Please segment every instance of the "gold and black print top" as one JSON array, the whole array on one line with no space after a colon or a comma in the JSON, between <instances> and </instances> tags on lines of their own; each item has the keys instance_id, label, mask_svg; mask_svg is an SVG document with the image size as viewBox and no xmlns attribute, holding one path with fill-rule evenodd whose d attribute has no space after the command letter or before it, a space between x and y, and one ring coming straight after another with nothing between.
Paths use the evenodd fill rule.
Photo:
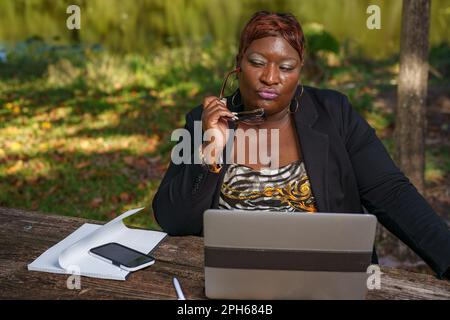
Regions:
<instances>
[{"instance_id":1,"label":"gold and black print top","mask_svg":"<svg viewBox=\"0 0 450 320\"><path fill-rule=\"evenodd\" d=\"M314 198L303 161L299 160L288 165L275 169L270 169L264 168L260 171L256 171L246 165L232 164L228 167L223 180L219 202L219 208L223 209L236 210L235 209L246 210L282 211L289 212L299 211L306 212L317 212Z\"/></svg>"}]
</instances>

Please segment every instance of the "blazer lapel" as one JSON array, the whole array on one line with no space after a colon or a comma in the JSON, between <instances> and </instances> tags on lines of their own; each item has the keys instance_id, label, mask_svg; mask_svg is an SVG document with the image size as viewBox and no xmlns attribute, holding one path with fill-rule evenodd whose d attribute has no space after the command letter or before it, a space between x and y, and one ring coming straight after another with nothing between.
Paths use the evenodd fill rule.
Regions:
<instances>
[{"instance_id":1,"label":"blazer lapel","mask_svg":"<svg viewBox=\"0 0 450 320\"><path fill-rule=\"evenodd\" d=\"M301 97L298 88L296 94L299 105L297 111L294 115L296 128L305 165L315 199L318 211L323 212L330 212L328 193L328 179L327 170L329 143L328 135L322 133L312 128L318 117L316 107L306 86Z\"/></svg>"}]
</instances>

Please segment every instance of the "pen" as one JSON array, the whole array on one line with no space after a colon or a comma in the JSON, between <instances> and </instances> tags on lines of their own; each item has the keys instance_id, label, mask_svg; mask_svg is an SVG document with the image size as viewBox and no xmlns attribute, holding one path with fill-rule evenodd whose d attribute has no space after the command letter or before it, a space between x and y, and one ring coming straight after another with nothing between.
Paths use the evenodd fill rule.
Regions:
<instances>
[{"instance_id":1,"label":"pen","mask_svg":"<svg viewBox=\"0 0 450 320\"><path fill-rule=\"evenodd\" d=\"M178 299L179 300L186 300L183 293L180 285L178 279L174 277L173 279L173 283L175 287L177 293Z\"/></svg>"}]
</instances>

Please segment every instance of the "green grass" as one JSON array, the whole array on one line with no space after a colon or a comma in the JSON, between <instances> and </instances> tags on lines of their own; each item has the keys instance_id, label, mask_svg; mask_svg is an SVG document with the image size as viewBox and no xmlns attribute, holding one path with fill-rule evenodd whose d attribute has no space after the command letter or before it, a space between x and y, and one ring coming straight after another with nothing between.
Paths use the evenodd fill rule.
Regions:
<instances>
[{"instance_id":1,"label":"green grass","mask_svg":"<svg viewBox=\"0 0 450 320\"><path fill-rule=\"evenodd\" d=\"M426 154L425 175L425 179L427 183L438 183L443 181L450 173L450 151L448 147L444 146L437 146L427 150Z\"/></svg>"},{"instance_id":2,"label":"green grass","mask_svg":"<svg viewBox=\"0 0 450 320\"><path fill-rule=\"evenodd\" d=\"M132 217L128 222L141 227L158 228L152 217L151 203L169 159L171 147L170 135L172 130L184 124L184 113L200 103L200 94L213 93L220 86L221 76L227 68L224 58L212 50L175 49L162 51L158 55L148 58L133 55L118 57L105 53L84 52L85 61L80 66L78 57L57 59L36 56L28 65L35 65L29 73L24 73L17 64L16 71L11 66L0 69L0 206L38 210L57 214L103 220L109 220L127 209L145 206L147 210ZM16 62L11 56L11 65Z\"/></svg>"}]
</instances>

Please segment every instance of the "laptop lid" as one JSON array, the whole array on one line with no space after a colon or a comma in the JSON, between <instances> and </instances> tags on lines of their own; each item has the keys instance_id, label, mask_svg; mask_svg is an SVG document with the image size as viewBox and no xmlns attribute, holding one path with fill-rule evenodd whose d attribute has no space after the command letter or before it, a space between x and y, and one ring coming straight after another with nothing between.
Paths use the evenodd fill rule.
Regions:
<instances>
[{"instance_id":1,"label":"laptop lid","mask_svg":"<svg viewBox=\"0 0 450 320\"><path fill-rule=\"evenodd\" d=\"M364 299L367 289L367 269L370 264L376 227L376 217L368 214L278 212L210 209L204 215L205 267L205 287L206 295L211 298L234 299L238 298L249 299Z\"/></svg>"}]
</instances>

